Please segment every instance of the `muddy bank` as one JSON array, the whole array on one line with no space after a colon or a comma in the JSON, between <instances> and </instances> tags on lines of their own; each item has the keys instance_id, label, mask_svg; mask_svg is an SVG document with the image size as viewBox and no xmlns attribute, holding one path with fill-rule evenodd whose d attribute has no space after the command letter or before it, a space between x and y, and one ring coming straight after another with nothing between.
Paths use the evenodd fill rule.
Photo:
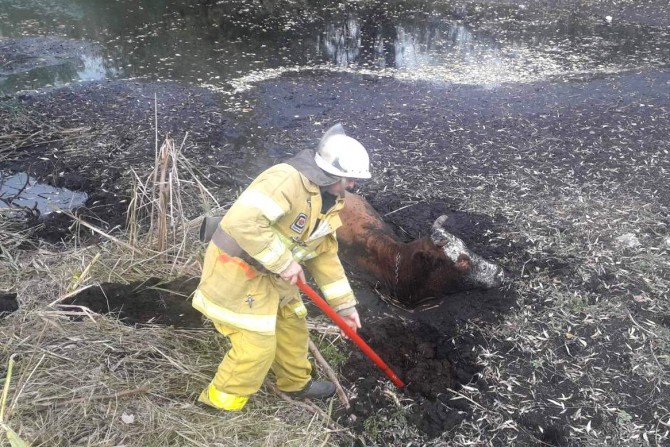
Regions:
<instances>
[{"instance_id":1,"label":"muddy bank","mask_svg":"<svg viewBox=\"0 0 670 447\"><path fill-rule=\"evenodd\" d=\"M204 169L202 179L211 187L234 178L244 179L245 158L234 155L244 151L240 149L239 121L221 110L226 99L207 90L170 83L155 83L124 81L105 81L78 84L16 95L0 101L0 118L3 123L3 133L13 137L1 146L0 170L7 172L21 172L49 185L87 193L88 197L85 207L79 210L85 217L108 229L125 226L125 216L135 174L144 178L152 169L157 147L168 134L180 145L184 143L181 153ZM71 218L53 213L46 218L45 224L29 215L28 224L36 227L37 236L50 241L70 239Z\"/></svg>"},{"instance_id":2,"label":"muddy bank","mask_svg":"<svg viewBox=\"0 0 670 447\"><path fill-rule=\"evenodd\" d=\"M371 151L376 176L361 189L382 213L431 199L450 207L461 207L474 196L490 193L496 185L481 182L481 177L493 173L498 179L518 175L528 178L533 194L548 195L552 192L538 182L532 182L533 175L551 174L554 189L580 182L602 192L613 187L625 194L625 184L640 184L662 203L668 203L664 137L668 111L670 76L662 71L609 77L599 76L584 83L512 85L491 89L468 86L409 83L383 78L317 72L288 75L261 83L257 89L232 101L203 89L175 84L114 81L71 86L4 100L1 111L7 132L38 130L29 119L50 120L56 128L80 132L70 139L61 136L54 141L25 140L17 150L5 145L2 169L27 170L44 181L90 192L103 189L112 192L123 191L130 166L150 166L154 155L153 96L158 96L159 139L168 131L176 138L189 132L186 155L200 165L213 181L240 185L269 165L313 144L329 122L342 121ZM235 101L255 107L255 115L246 110L236 114L225 111L225 103ZM546 159L552 160L558 172L547 172ZM409 222L410 234L415 237L422 230ZM449 194L457 189L468 188L467 194Z\"/></svg>"},{"instance_id":3,"label":"muddy bank","mask_svg":"<svg viewBox=\"0 0 670 447\"><path fill-rule=\"evenodd\" d=\"M585 218L555 213L553 205L569 197L615 197L627 203L647 203L647 210L662 211L670 204L666 139L670 110L670 75L663 71L650 71L609 77L597 76L583 82L506 85L494 88L398 81L393 79L316 71L287 75L259 83L255 90L230 97L216 94L204 89L173 84L118 81L87 83L4 99L0 109L6 134L34 135L14 145L4 144L0 169L27 172L44 182L89 193L89 214L108 229L123 224L133 171L148 172L154 157L153 96L158 97L159 139L169 131L177 140L189 132L184 154L202 170L205 181L222 200L232 199L232 188L242 187L263 169L305 148L313 147L324 129L338 120L371 151L374 178L359 189L405 239L425 236L434 218L447 211L461 213L462 222L450 229L475 251L491 258L506 258L511 271L521 271L524 239L507 240L499 235L523 217L522 207L505 198L525 197L538 203L532 212L551 220L566 234L583 225ZM554 259L550 264L568 266L566 272L576 269L572 257L552 253L549 247L545 257ZM69 220L47 224L54 240L67 236ZM663 233L654 227L646 230L652 243L663 245ZM527 266L545 268L546 261L533 258ZM617 235L608 236L613 245ZM48 121L51 127L38 127Z\"/></svg>"},{"instance_id":4,"label":"muddy bank","mask_svg":"<svg viewBox=\"0 0 670 447\"><path fill-rule=\"evenodd\" d=\"M347 122L356 117L349 130L371 150L376 177L364 187L373 203L378 192L385 196L397 195L398 202L445 197L462 207L473 195L482 196L504 188L512 189L521 185L505 184L505 178L526 177L533 195L552 196L565 185L586 185L599 191L625 191L625 185L635 183L651 191L654 198L664 205L670 204L668 192L666 144L661 143L666 132L670 101L670 73L653 71L608 77L598 76L583 82L506 85L491 89L457 85L438 85L426 83L405 83L385 78L322 74L290 75L263 83L250 96L258 121L275 143L287 147L297 146L310 141L314 121ZM546 175L550 185L534 180L534 176ZM481 182L482 177L499 178L501 183ZM453 194L457 186L463 193Z\"/></svg>"},{"instance_id":5,"label":"muddy bank","mask_svg":"<svg viewBox=\"0 0 670 447\"><path fill-rule=\"evenodd\" d=\"M473 250L502 264L513 279L513 287L445 296L437 307L411 311L395 308L351 272L364 321L363 336L412 382L397 404L374 368L352 350L342 374L357 395L358 429L376 433L377 442L390 444L419 439L449 440L452 432L480 424L489 431L510 420L520 431L509 429L506 439L528 445L539 442L570 446L575 418L588 417L599 430L611 430L621 414L604 413L592 406L591 394L580 390L597 388L606 368L617 368L611 396L600 397L649 422L654 416L640 409L638 396L648 395L650 385L642 375L629 374L623 381L627 360L610 353L628 350L624 335L600 340L602 331L622 331L629 315L636 320L643 316L663 325L663 310L636 309L629 297L655 297L668 274L656 260L627 252L615 242L621 234L634 231L649 257L662 252L669 234L668 133L670 106L670 73L658 71L591 77L580 82L505 85L495 88L404 82L388 78L316 71L285 75L259 83L256 88L227 99L203 90L156 83L97 83L65 88L12 99L37 116L53 118L64 129L85 126L103 130L109 121L109 132L89 135L85 153L66 142L29 144L11 152L0 168L28 170L39 153L40 163L65 169L73 165L92 191L114 187L116 202L110 201L110 215L124 215L130 165L150 166L153 161L152 92L175 100L160 113L173 132L194 131L189 156L232 200L235 186L242 185L266 167L306 147L313 147L324 129L338 120L371 151L374 178L358 188L402 236L408 239L425 235L437 214L449 213L457 217L451 230ZM570 395L582 412L576 416L547 401ZM653 274L654 280L618 269L625 263ZM110 136L120 145L129 134L134 138L113 153L105 142ZM420 434L406 436L390 427L409 426ZM476 398L479 406L468 404L453 391ZM226 109L232 102L239 104L235 121ZM499 363L484 375L481 368L493 358ZM481 419L480 409L489 409L496 420ZM590 317L601 303L605 310L598 318ZM612 309L623 309L621 315L611 316ZM497 414L501 400L507 406Z\"/></svg>"}]
</instances>

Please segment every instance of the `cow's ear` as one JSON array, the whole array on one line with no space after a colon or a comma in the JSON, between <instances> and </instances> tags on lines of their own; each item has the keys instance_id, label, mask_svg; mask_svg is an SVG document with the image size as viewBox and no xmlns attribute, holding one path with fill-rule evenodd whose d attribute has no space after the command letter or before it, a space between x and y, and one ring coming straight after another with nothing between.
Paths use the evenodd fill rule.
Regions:
<instances>
[{"instance_id":1,"label":"cow's ear","mask_svg":"<svg viewBox=\"0 0 670 447\"><path fill-rule=\"evenodd\" d=\"M412 256L412 262L416 268L417 266L422 270L429 270L435 264L436 255L434 252L427 250L419 250L414 252Z\"/></svg>"}]
</instances>

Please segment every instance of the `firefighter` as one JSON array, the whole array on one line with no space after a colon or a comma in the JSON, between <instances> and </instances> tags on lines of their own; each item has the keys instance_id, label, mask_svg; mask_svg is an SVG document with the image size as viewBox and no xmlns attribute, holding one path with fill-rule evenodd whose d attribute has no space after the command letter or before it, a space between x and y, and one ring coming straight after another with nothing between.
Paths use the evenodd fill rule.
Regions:
<instances>
[{"instance_id":1,"label":"firefighter","mask_svg":"<svg viewBox=\"0 0 670 447\"><path fill-rule=\"evenodd\" d=\"M338 212L344 207L344 191L353 187L356 180L370 178L369 157L365 149L358 141L346 135L340 124L329 129L321 139L316 151L304 150L292 158L261 173L238 198L220 222L207 248L200 282L193 299L193 306L213 322L218 331L229 338L231 345L211 382L201 394L198 401L219 409L233 411L242 409L251 395L258 391L270 369L275 375L277 388L295 398L324 398L332 396L336 390L332 382L311 380L312 367L308 359L308 331L305 318L307 312L295 283L299 280L305 281L303 266L310 272L325 298L352 329L361 328L354 295L337 254L338 247L335 232L341 224Z\"/></svg>"}]
</instances>

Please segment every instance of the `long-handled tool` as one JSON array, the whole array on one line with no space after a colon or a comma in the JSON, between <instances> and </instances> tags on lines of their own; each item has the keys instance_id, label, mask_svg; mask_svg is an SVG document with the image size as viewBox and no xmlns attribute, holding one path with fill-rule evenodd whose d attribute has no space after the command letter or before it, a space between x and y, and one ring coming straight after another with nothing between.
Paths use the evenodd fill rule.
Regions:
<instances>
[{"instance_id":1,"label":"long-handled tool","mask_svg":"<svg viewBox=\"0 0 670 447\"><path fill-rule=\"evenodd\" d=\"M333 321L339 326L342 330L361 350L370 359L389 377L396 387L401 388L405 387L405 384L390 368L362 339L337 313L334 309L309 286L299 279L297 284L300 290L304 293ZM210 216L203 219L200 229L199 237L202 242L209 242L213 235L221 220L221 216Z\"/></svg>"},{"instance_id":2,"label":"long-handled tool","mask_svg":"<svg viewBox=\"0 0 670 447\"><path fill-rule=\"evenodd\" d=\"M307 295L330 319L334 321L351 340L360 348L362 352L376 364L390 379L396 387L401 388L405 387L405 384L391 369L353 329L339 316L335 310L308 285L298 279L297 285L301 291Z\"/></svg>"}]
</instances>

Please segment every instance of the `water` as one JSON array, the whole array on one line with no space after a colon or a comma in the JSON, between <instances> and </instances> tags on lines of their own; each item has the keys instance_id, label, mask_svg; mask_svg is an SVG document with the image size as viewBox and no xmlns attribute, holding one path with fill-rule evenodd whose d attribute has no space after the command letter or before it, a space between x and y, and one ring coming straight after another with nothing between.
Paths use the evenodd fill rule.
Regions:
<instances>
[{"instance_id":1,"label":"water","mask_svg":"<svg viewBox=\"0 0 670 447\"><path fill-rule=\"evenodd\" d=\"M0 92L6 93L81 80L120 78L168 79L226 90L244 85L246 81L275 75L283 71L313 67L382 73L406 79L488 85L510 82L530 82L554 76L569 77L592 73L608 73L643 67L667 66L670 60L670 41L667 28L607 22L599 17L572 15L539 20L517 5L484 9L485 20L462 23L457 10L416 0L399 2L352 1L339 3L322 1L247 1L115 0L0 0L0 38L22 38L26 36L51 36L42 42L27 50L27 60L17 62L0 47ZM56 53L45 61L43 55Z\"/></svg>"},{"instance_id":2,"label":"water","mask_svg":"<svg viewBox=\"0 0 670 447\"><path fill-rule=\"evenodd\" d=\"M54 187L41 183L24 173L10 174L4 174L0 172L0 213L5 215L9 212L28 212L43 216L58 210L70 210L83 206L88 197L86 193L72 191L68 189Z\"/></svg>"}]
</instances>

